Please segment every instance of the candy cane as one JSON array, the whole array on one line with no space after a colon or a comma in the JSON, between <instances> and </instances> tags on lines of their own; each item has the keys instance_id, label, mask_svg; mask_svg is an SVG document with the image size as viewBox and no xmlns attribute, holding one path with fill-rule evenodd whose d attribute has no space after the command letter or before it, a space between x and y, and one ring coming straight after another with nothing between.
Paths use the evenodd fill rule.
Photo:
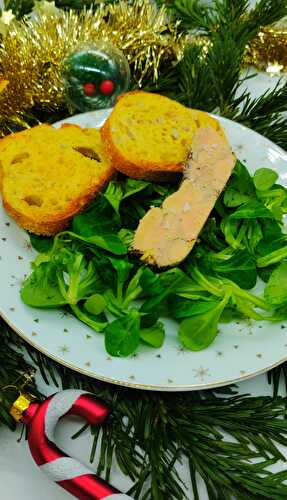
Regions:
<instances>
[{"instance_id":1,"label":"candy cane","mask_svg":"<svg viewBox=\"0 0 287 500\"><path fill-rule=\"evenodd\" d=\"M132 500L130 496L121 493L115 488L94 474L94 472L79 461L68 456L57 447L54 440L55 428L60 418L66 415L77 415L82 417L92 424L100 425L105 421L110 412L107 406L93 395L83 391L70 389L54 394L41 403L32 402L22 414L20 420L28 426L28 441L31 453L37 465L48 477L80 500Z\"/></svg>"}]
</instances>

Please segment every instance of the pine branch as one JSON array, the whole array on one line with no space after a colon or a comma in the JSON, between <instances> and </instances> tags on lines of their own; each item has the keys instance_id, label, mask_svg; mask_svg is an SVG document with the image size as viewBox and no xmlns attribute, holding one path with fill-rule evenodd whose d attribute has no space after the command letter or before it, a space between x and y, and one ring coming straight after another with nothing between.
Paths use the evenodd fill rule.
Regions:
<instances>
[{"instance_id":1,"label":"pine branch","mask_svg":"<svg viewBox=\"0 0 287 500\"><path fill-rule=\"evenodd\" d=\"M19 19L25 15L30 13L32 11L34 4L34 0L4 0L4 9L7 10L12 10L12 11L18 20Z\"/></svg>"},{"instance_id":2,"label":"pine branch","mask_svg":"<svg viewBox=\"0 0 287 500\"><path fill-rule=\"evenodd\" d=\"M281 499L287 496L287 487L284 483L287 473L271 474L266 468L279 460L286 461L275 443L283 446L287 446L287 420L282 419L286 412L286 398L237 396L231 388L223 388L219 390L188 393L153 393L112 386L77 374L66 368L56 364L28 346L28 351L32 354L34 363L38 365L44 378L48 381L50 377L56 378L58 386L65 388L78 387L93 393L107 402L113 410L111 418L103 428L91 428L93 440L91 456L93 462L96 447L100 447L100 456L97 473L109 480L111 465L115 459L122 472L135 483L129 492L135 499L142 498L157 500L171 498L182 500L188 497L187 491L176 471L174 464L187 458L189 463L193 490L196 499L197 484L196 471L206 484L210 500L252 499L264 498ZM148 486L148 491L143 495L143 488ZM78 434L86 428L82 427Z\"/></svg>"},{"instance_id":3,"label":"pine branch","mask_svg":"<svg viewBox=\"0 0 287 500\"><path fill-rule=\"evenodd\" d=\"M33 10L34 4L34 0L4 0L4 7L6 11L11 9L15 16L19 19L25 15L29 14ZM97 2L97 0L46 0L49 1L55 1L56 7L64 9L72 9L80 11L86 8L97 8L100 2ZM105 0L104 3L114 3L118 0Z\"/></svg>"},{"instance_id":4,"label":"pine branch","mask_svg":"<svg viewBox=\"0 0 287 500\"><path fill-rule=\"evenodd\" d=\"M286 362L282 364L269 371L267 374L268 383L272 385L273 387L273 397L276 398L278 397L279 391L280 382L283 381L285 390L285 394L287 394L287 362ZM284 417L286 418L286 414Z\"/></svg>"},{"instance_id":5,"label":"pine branch","mask_svg":"<svg viewBox=\"0 0 287 500\"><path fill-rule=\"evenodd\" d=\"M241 91L241 84L251 76L242 77L241 68L246 44L259 28L260 24L273 21L286 12L287 2L279 0L270 1L261 0L247 17L247 3L242 0L235 2L227 0L217 0L215 8L209 8L206 20L201 23L201 29L205 26L208 39L197 40L186 48L183 60L177 67L161 75L156 88L152 89L165 94L178 100L187 106L213 112L237 121L257 131L284 148L287 143L287 119L280 114L287 109L286 88L278 84L274 90L268 91L257 99L252 99L249 91ZM179 9L186 9L193 23L195 22L194 11L197 5L196 1L178 0L172 4Z\"/></svg>"},{"instance_id":6,"label":"pine branch","mask_svg":"<svg viewBox=\"0 0 287 500\"><path fill-rule=\"evenodd\" d=\"M222 27L233 27L235 37L240 41L247 43L248 39L253 38L261 27L271 24L283 18L287 13L287 6L285 0L259 0L254 8L249 10L249 0L216 0L208 5L202 4L202 0L163 0L159 3L166 5L173 18L181 20L183 29L187 30L194 29L200 30L208 36Z\"/></svg>"},{"instance_id":7,"label":"pine branch","mask_svg":"<svg viewBox=\"0 0 287 500\"><path fill-rule=\"evenodd\" d=\"M17 336L11 332L10 328L0 318L0 332L1 336L0 357L0 422L6 425L11 429L15 429L15 423L9 413L10 406L18 397L20 388L25 385L25 389L29 392L32 391L36 396L40 396L35 386L32 382L32 376L35 370L25 361L21 352L21 343Z\"/></svg>"},{"instance_id":8,"label":"pine branch","mask_svg":"<svg viewBox=\"0 0 287 500\"><path fill-rule=\"evenodd\" d=\"M280 80L273 90L267 90L264 94L257 98L253 99L247 94L241 110L234 116L234 119L239 122L265 136L285 149L287 148L287 135L286 131L287 127L287 119L281 115L282 112L287 111L287 84L283 85Z\"/></svg>"}]
</instances>

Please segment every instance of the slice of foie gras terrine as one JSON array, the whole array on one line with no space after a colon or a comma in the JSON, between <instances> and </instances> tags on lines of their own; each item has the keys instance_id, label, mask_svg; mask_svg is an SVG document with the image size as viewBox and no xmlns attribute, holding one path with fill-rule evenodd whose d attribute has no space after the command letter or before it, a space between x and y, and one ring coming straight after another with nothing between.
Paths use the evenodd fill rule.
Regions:
<instances>
[{"instance_id":1,"label":"slice of foie gras terrine","mask_svg":"<svg viewBox=\"0 0 287 500\"><path fill-rule=\"evenodd\" d=\"M226 184L236 163L236 159L226 139L210 127L202 127L196 132L193 139L191 151L185 165L183 181L177 191L165 199L161 207L152 207L141 220L135 234L133 244L133 250L142 254L142 260L160 267L173 266L179 263L189 254L216 201Z\"/></svg>"}]
</instances>

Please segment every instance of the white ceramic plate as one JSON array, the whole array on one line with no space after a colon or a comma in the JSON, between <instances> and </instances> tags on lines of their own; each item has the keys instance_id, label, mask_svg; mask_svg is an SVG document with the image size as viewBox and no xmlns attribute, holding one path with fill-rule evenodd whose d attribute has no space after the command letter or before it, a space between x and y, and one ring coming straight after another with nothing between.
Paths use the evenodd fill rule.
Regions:
<instances>
[{"instance_id":1,"label":"white ceramic plate","mask_svg":"<svg viewBox=\"0 0 287 500\"><path fill-rule=\"evenodd\" d=\"M287 359L287 324L270 324L266 322L244 322L221 325L219 334L210 347L200 352L190 352L183 349L178 343L176 324L171 321L166 321L166 339L162 349L152 349L142 345L134 356L127 358L110 358L104 350L103 335L96 333L70 315L66 315L60 310L45 311L33 309L26 306L20 301L19 290L23 279L30 271L30 263L36 255L29 243L28 235L5 213L1 205L0 212L0 313L15 331L29 343L51 358L77 371L108 382L144 389L170 391L203 389L227 384L254 376L279 364ZM271 167L277 171L280 177L279 182L287 187L287 153L260 135L236 123L220 118L232 146L238 158L246 164L251 172L262 166ZM101 127L110 111L104 110L75 116L64 121L87 127Z\"/></svg>"}]
</instances>

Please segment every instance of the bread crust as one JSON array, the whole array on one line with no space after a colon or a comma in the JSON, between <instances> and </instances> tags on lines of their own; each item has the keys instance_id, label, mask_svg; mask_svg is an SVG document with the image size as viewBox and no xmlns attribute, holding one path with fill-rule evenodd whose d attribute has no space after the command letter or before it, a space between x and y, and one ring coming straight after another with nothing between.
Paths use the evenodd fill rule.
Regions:
<instances>
[{"instance_id":1,"label":"bread crust","mask_svg":"<svg viewBox=\"0 0 287 500\"><path fill-rule=\"evenodd\" d=\"M99 182L88 190L78 198L73 200L67 209L57 214L53 217L42 217L40 220L35 217L30 217L15 209L3 195L3 205L6 211L15 219L18 224L29 232L39 235L46 236L52 236L65 229L75 215L85 209L90 202L104 187L111 178L114 173L114 169L110 167L105 176L99 179Z\"/></svg>"},{"instance_id":2,"label":"bread crust","mask_svg":"<svg viewBox=\"0 0 287 500\"><path fill-rule=\"evenodd\" d=\"M181 173L183 168L182 163L175 165L171 164L168 169L165 163L156 165L156 168L151 168L150 162L139 161L136 163L131 162L125 157L121 153L113 142L111 134L111 129L109 121L107 120L101 129L101 135L105 148L113 166L115 169L129 177L136 179L144 179L148 181L159 182L172 182L177 180Z\"/></svg>"},{"instance_id":3,"label":"bread crust","mask_svg":"<svg viewBox=\"0 0 287 500\"><path fill-rule=\"evenodd\" d=\"M2 183L2 199L4 208L16 221L19 225L28 231L40 235L47 236L51 236L61 231L66 228L73 216L83 210L96 195L97 193L101 191L113 175L115 171L108 159L104 168L100 169L92 184L88 185L78 193L79 195L75 197L60 210L50 213L37 213L37 211L28 213L24 211L14 203L10 190L5 189L5 174L1 168L0 174L0 183ZM24 131L17 134L12 134L3 140L5 144L0 143L0 152L6 145L12 141L17 141L17 137L28 132ZM76 125L69 124L65 124L61 128L67 129L69 128L78 129L86 133L86 130ZM45 128L50 129L53 127L44 124L37 127L42 129ZM91 142L90 147L93 148L93 137L91 137ZM10 167L13 173L13 164ZM101 138L98 132L98 138Z\"/></svg>"},{"instance_id":4,"label":"bread crust","mask_svg":"<svg viewBox=\"0 0 287 500\"><path fill-rule=\"evenodd\" d=\"M112 130L113 119L118 112L120 116L120 105L122 100L131 95L140 97L152 94L136 90L119 96L116 106L109 117L101 128L101 136L107 152L115 169L128 176L137 179L144 179L149 181L162 182L172 182L177 180L182 172L185 159L177 163L172 162L170 164L167 157L163 162L157 161L156 163L146 160L146 161L139 158L136 162L131 160L128 155L123 155L113 139ZM197 110L190 110L190 120L196 122L198 127L200 127L202 118L208 119L211 125L224 135L224 133L218 121L211 117L207 113ZM158 100L162 100L163 104L172 102L169 98L156 94ZM186 108L175 101L175 106L180 109L188 111Z\"/></svg>"}]
</instances>

